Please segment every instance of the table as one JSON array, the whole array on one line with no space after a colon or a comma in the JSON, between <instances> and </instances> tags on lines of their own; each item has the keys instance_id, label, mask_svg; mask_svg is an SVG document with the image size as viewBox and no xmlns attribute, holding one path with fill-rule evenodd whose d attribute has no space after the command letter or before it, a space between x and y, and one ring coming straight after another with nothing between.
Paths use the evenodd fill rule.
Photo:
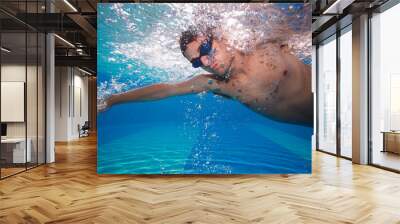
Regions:
<instances>
[{"instance_id":1,"label":"table","mask_svg":"<svg viewBox=\"0 0 400 224\"><path fill-rule=\"evenodd\" d=\"M398 154L400 154L400 131L384 131L380 133L383 133L383 148L382 152L390 152Z\"/></svg>"},{"instance_id":2,"label":"table","mask_svg":"<svg viewBox=\"0 0 400 224\"><path fill-rule=\"evenodd\" d=\"M25 138L4 138L6 139L1 139L2 151L1 153L3 158L5 158L7 162L14 163L22 163L31 162L31 148L32 142L30 138L27 138L27 146L25 151ZM8 154L12 154L12 157L11 155L7 156L7 154ZM3 154L6 154L6 155L3 156Z\"/></svg>"}]
</instances>

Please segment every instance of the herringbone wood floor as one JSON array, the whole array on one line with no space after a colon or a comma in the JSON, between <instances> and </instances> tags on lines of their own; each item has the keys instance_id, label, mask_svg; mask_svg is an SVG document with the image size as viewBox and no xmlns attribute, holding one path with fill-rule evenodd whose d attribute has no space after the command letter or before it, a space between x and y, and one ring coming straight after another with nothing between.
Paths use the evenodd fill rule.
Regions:
<instances>
[{"instance_id":1,"label":"herringbone wood floor","mask_svg":"<svg viewBox=\"0 0 400 224\"><path fill-rule=\"evenodd\" d=\"M96 139L91 137L67 144L57 144L56 163L40 167L7 179L0 181L0 223L174 223L323 223L400 223L400 175L368 166L352 165L350 161L336 158L316 151L313 156L313 175L275 175L199 176L136 176L124 175L118 176L104 175L100 176L96 174Z\"/></svg>"}]
</instances>

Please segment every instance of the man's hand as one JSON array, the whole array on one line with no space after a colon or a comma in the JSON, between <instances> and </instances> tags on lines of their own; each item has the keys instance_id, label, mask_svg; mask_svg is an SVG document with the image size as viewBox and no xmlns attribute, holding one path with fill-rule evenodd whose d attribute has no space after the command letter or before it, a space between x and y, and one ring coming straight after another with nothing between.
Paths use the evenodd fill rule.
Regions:
<instances>
[{"instance_id":1,"label":"man's hand","mask_svg":"<svg viewBox=\"0 0 400 224\"><path fill-rule=\"evenodd\" d=\"M105 111L109 109L110 105L108 101L108 99L104 99L106 100L102 100L98 102L97 103L97 112L100 113Z\"/></svg>"}]
</instances>

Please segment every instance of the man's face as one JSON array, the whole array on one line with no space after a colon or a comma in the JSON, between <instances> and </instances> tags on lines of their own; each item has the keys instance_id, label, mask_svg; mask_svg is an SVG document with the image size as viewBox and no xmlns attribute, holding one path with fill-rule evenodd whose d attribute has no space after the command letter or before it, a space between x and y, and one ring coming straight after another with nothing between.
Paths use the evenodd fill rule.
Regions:
<instances>
[{"instance_id":1,"label":"man's face","mask_svg":"<svg viewBox=\"0 0 400 224\"><path fill-rule=\"evenodd\" d=\"M203 65L202 68L207 71L216 75L225 76L231 65L232 60L233 56L231 52L228 52L225 44L220 41L213 39L212 46L213 52L209 55L204 55L200 57L200 59ZM203 36L198 36L195 41L188 44L185 53L184 51L184 56L190 61L200 56L200 46L207 38Z\"/></svg>"}]
</instances>

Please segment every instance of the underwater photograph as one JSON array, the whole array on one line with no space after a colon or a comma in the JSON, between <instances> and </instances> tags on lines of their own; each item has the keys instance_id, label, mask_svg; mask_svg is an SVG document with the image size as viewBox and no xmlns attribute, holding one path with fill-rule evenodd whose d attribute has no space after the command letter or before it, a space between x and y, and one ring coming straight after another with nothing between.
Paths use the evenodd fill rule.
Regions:
<instances>
[{"instance_id":1,"label":"underwater photograph","mask_svg":"<svg viewBox=\"0 0 400 224\"><path fill-rule=\"evenodd\" d=\"M211 3L207 4L181 3L98 3L97 70L98 149L97 156L97 173L102 174L298 174L311 173L311 139L313 132L313 98L311 78L311 5L300 3Z\"/></svg>"}]
</instances>

